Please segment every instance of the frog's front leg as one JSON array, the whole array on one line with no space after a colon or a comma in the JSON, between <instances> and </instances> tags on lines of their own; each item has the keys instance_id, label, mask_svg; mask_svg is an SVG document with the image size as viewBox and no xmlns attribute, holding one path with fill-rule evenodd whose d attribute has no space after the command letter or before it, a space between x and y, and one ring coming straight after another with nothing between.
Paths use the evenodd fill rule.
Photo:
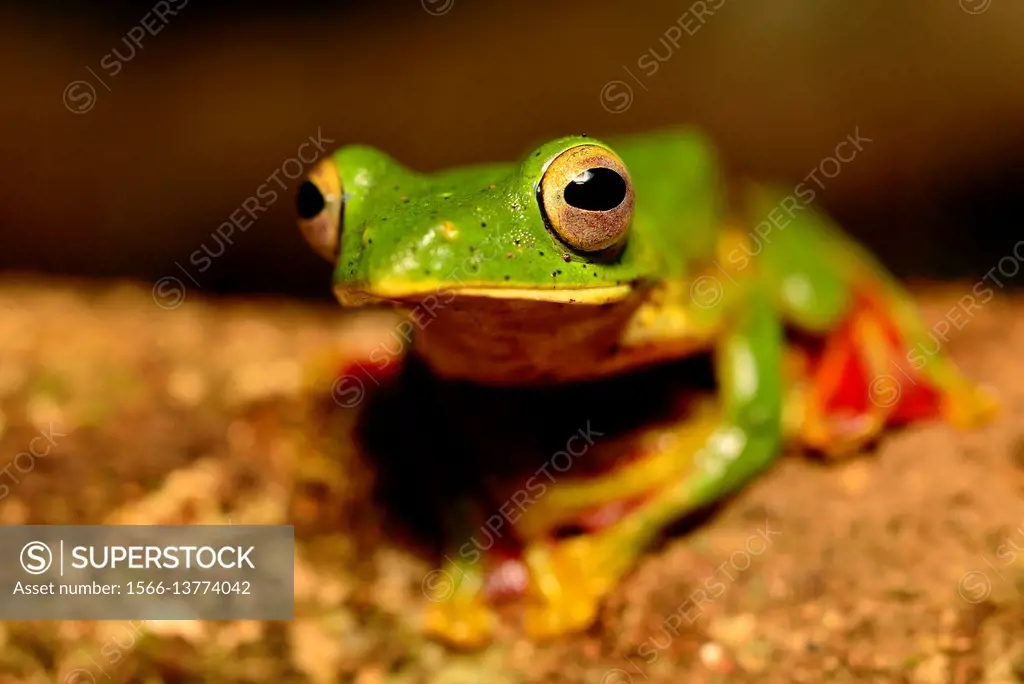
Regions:
<instances>
[{"instance_id":1,"label":"frog's front leg","mask_svg":"<svg viewBox=\"0 0 1024 684\"><path fill-rule=\"evenodd\" d=\"M524 556L530 572L535 602L528 608L526 630L537 639L585 628L595 618L599 602L632 567L637 557L667 524L738 489L773 460L781 446L783 400L782 377L783 349L783 325L765 292L750 288L728 321L727 330L714 352L719 381L721 417L697 450L680 450L675 457L690 466L684 473L650 493L643 503L614 524L592 535L583 535L559 542L536 541L528 545Z\"/></svg>"},{"instance_id":2,"label":"frog's front leg","mask_svg":"<svg viewBox=\"0 0 1024 684\"><path fill-rule=\"evenodd\" d=\"M315 395L330 395L336 405L347 410L353 410L363 406L368 395L394 379L403 368L406 355L411 345L411 332L415 325L405 317L388 312L365 312L348 316L347 324L340 328L333 343L305 363L302 369L303 385Z\"/></svg>"},{"instance_id":3,"label":"frog's front leg","mask_svg":"<svg viewBox=\"0 0 1024 684\"><path fill-rule=\"evenodd\" d=\"M421 589L428 600L423 617L424 631L456 646L472 647L482 645L490 639L495 624L491 609L485 603L483 593L486 568L482 552L470 542L483 526L484 518L458 476L439 476L436 468L426 466L418 459L409 464L395 460L415 449L424 436L410 443L393 426L402 422L405 432L416 435L431 431L430 438L443 443L440 450L452 461L463 454L459 444L447 444L452 432L441 428L445 421L433 411L444 402L432 401L433 383L424 377L422 366L406 356L412 344L413 323L407 318L386 313L363 313L351 317L334 344L309 361L304 368L305 382L318 398L328 395L340 409L339 427L345 431L341 438L369 449L381 470L388 470L392 477L414 482L432 510L441 511L443 533L448 546L438 567L424 575ZM398 383L404 383L385 406L374 406L375 401ZM463 471L456 462L453 467L457 474Z\"/></svg>"},{"instance_id":4,"label":"frog's front leg","mask_svg":"<svg viewBox=\"0 0 1024 684\"><path fill-rule=\"evenodd\" d=\"M491 638L495 624L495 617L485 598L485 566L482 552L472 540L484 525L478 508L467 496L460 496L445 511L445 537L450 546L440 566L427 574L422 581L423 593L430 602L425 609L423 619L424 632L455 646L469 648L484 646Z\"/></svg>"}]
</instances>

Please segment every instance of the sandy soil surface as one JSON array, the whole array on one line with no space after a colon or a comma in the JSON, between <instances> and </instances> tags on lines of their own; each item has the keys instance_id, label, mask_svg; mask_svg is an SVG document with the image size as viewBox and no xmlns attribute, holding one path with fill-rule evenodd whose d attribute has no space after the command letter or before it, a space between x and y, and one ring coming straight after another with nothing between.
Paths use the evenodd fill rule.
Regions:
<instances>
[{"instance_id":1,"label":"sandy soil surface","mask_svg":"<svg viewBox=\"0 0 1024 684\"><path fill-rule=\"evenodd\" d=\"M969 374L998 388L1006 409L995 425L967 435L934 423L891 433L871 452L834 464L789 456L732 501L651 552L606 603L595 628L558 644L532 645L511 626L484 652L456 653L421 638L416 629L430 559L385 532L385 516L370 495L375 474L355 454L343 421L329 421L310 387L322 389L331 379L307 372L326 349L358 343L358 327L333 308L269 301L204 301L190 292L182 304L143 285L0 282L0 467L42 432L54 435L52 452L20 470L0 504L0 523L292 523L296 530L296 619L292 622L11 622L0 624L0 684L51 683L265 682L450 683L586 682L596 684L679 682L1024 682L1024 387L1024 299L997 298L952 329L947 347ZM919 290L928 320L940 321L973 283Z\"/></svg>"}]
</instances>

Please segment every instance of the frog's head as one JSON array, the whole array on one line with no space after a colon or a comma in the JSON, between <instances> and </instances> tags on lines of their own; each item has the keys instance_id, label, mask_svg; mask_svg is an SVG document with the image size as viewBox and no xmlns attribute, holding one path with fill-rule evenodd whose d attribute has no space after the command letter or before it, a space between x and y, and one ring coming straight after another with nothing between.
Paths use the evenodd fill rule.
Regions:
<instances>
[{"instance_id":1,"label":"frog's head","mask_svg":"<svg viewBox=\"0 0 1024 684\"><path fill-rule=\"evenodd\" d=\"M318 164L298 190L297 205L301 230L313 249L335 264L334 289L342 304L391 303L412 309L421 330L418 342L436 343L439 337L464 350L478 351L479 344L453 339L474 337L494 344L496 336L515 336L517 348L531 332L564 343L591 343L601 330L621 322L651 271L652 249L633 237L634 188L626 165L610 147L583 135L554 140L532 151L518 164L480 166L428 175L413 172L372 147L346 146ZM540 349L519 349L519 356L541 354ZM603 335L613 345L614 332Z\"/></svg>"}]
</instances>

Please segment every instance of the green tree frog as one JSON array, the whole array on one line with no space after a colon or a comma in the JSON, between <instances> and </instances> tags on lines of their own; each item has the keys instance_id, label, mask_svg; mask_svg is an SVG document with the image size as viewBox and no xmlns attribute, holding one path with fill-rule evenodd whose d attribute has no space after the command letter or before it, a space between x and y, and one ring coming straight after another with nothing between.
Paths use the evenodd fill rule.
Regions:
<instances>
[{"instance_id":1,"label":"green tree frog","mask_svg":"<svg viewBox=\"0 0 1024 684\"><path fill-rule=\"evenodd\" d=\"M831 455L862 447L888 426L937 416L963 428L985 424L998 406L989 390L967 380L942 351L925 354L927 331L908 295L874 258L801 197L773 185L725 182L712 144L698 131L678 127L605 143L582 134L544 143L517 161L421 174L368 146L344 146L314 168L296 193L300 230L311 247L332 263L335 295L344 306L386 305L409 311L407 350L372 351L359 367L382 370L406 352L438 379L512 393L527 388L587 387L598 397L600 384L658 369L698 354L710 359L715 379L713 400L668 422L660 420L603 444L600 425L566 424L566 436L581 430L573 448L604 452L629 440L633 456L603 471L533 481L528 499L516 498L514 524L526 596L524 628L538 640L584 629L596 619L601 602L667 525L736 491L770 464L788 442ZM496 619L486 590L495 555L464 543L484 518L453 514L452 546L438 571L453 581L449 596L427 606L424 625L429 634L466 647L489 641ZM584 534L556 534L572 523L584 526Z\"/></svg>"}]
</instances>

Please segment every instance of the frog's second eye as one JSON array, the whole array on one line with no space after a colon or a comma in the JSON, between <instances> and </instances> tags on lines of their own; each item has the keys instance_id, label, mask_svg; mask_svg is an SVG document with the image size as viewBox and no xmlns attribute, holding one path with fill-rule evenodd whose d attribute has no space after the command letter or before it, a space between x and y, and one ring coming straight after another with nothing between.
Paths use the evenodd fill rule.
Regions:
<instances>
[{"instance_id":1,"label":"frog's second eye","mask_svg":"<svg viewBox=\"0 0 1024 684\"><path fill-rule=\"evenodd\" d=\"M343 195L340 177L333 159L327 159L318 163L310 172L306 180L300 185L296 197L296 207L300 230L311 247L324 258L332 262L336 260L340 244Z\"/></svg>"},{"instance_id":2,"label":"frog's second eye","mask_svg":"<svg viewBox=\"0 0 1024 684\"><path fill-rule=\"evenodd\" d=\"M595 145L579 145L563 152L551 162L544 174L539 190L541 210L552 229L569 246L579 251L590 252L603 250L617 244L625 237L632 219L634 200L633 190L629 175L621 159L608 149Z\"/></svg>"}]
</instances>

